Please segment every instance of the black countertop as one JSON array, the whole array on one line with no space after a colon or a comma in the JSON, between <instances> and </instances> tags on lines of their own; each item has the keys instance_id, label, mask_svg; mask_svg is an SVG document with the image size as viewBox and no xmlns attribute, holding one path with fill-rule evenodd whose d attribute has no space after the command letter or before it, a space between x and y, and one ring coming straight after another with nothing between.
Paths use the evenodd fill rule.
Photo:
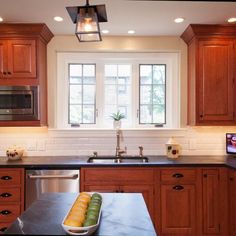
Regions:
<instances>
[{"instance_id":1,"label":"black countertop","mask_svg":"<svg viewBox=\"0 0 236 236\"><path fill-rule=\"evenodd\" d=\"M143 198L141 194L135 193L102 193L103 199L103 205L100 226L94 235L103 236L153 236L157 235L153 225ZM61 225L63 219L77 196L77 194L71 193L47 193L42 195L40 199L36 201L19 217L16 220L5 232L5 234L25 234L48 235L66 235L66 234Z\"/></svg>"},{"instance_id":2,"label":"black countertop","mask_svg":"<svg viewBox=\"0 0 236 236\"><path fill-rule=\"evenodd\" d=\"M217 156L213 157L211 156L182 156L175 160L171 160L164 156L148 156L150 162L144 163L117 163L103 164L87 163L88 157L84 156L49 156L39 157L23 157L22 160L16 161L8 161L6 157L0 157L0 168L8 168L20 167L28 169L34 169L41 168L50 169L57 168L70 169L84 167L113 166L133 166L154 167L158 166L162 167L169 166L224 166L236 169L236 158L232 156Z\"/></svg>"}]
</instances>

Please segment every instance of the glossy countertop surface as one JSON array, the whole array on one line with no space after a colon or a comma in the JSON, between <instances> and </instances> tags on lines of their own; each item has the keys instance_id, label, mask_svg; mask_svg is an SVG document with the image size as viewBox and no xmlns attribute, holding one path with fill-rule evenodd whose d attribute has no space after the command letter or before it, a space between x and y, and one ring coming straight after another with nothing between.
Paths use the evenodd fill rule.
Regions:
<instances>
[{"instance_id":1,"label":"glossy countertop surface","mask_svg":"<svg viewBox=\"0 0 236 236\"><path fill-rule=\"evenodd\" d=\"M236 169L236 157L232 156L181 156L177 159L173 160L169 159L165 156L147 156L150 162L145 163L139 162L141 163L106 163L108 164L100 163L87 163L88 156L37 156L33 157L23 157L22 160L14 161L8 161L6 157L0 157L0 168L15 167L20 167L29 169L34 168L68 168L68 169L84 167L110 166L145 166L153 166L151 167L160 166L223 166L230 167Z\"/></svg>"},{"instance_id":2,"label":"glossy countertop surface","mask_svg":"<svg viewBox=\"0 0 236 236\"><path fill-rule=\"evenodd\" d=\"M134 193L102 193L103 199L102 211L99 228L94 235L101 236L152 236L156 236L156 233L143 198L142 194ZM77 196L75 193L47 193L42 195L40 199L36 201L19 217L16 220L5 232L5 234L11 234L16 235L16 234L39 235L66 235L66 234L61 225L62 221L72 205Z\"/></svg>"}]
</instances>

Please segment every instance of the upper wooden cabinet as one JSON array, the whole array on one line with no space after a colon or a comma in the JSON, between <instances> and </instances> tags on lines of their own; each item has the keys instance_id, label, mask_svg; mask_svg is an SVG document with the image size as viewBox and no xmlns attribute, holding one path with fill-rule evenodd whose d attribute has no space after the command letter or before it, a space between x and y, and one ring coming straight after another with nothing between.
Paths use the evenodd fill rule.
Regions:
<instances>
[{"instance_id":1,"label":"upper wooden cabinet","mask_svg":"<svg viewBox=\"0 0 236 236\"><path fill-rule=\"evenodd\" d=\"M36 120L0 120L0 126L42 126L47 125L47 43L52 39L53 35L49 29L45 24L27 24L16 23L12 24L0 24L0 86L34 86L38 88L37 99L37 103L36 107L38 116Z\"/></svg>"},{"instance_id":2,"label":"upper wooden cabinet","mask_svg":"<svg viewBox=\"0 0 236 236\"><path fill-rule=\"evenodd\" d=\"M235 57L236 30L236 26L220 25L190 25L180 37L188 44L188 125L232 125L236 123L235 110L236 112L236 97L234 91L235 87L234 83L236 58Z\"/></svg>"},{"instance_id":3,"label":"upper wooden cabinet","mask_svg":"<svg viewBox=\"0 0 236 236\"><path fill-rule=\"evenodd\" d=\"M1 64L0 71L0 77L1 79L8 78L36 78L36 40L18 39L20 40L0 40L0 48L1 46L0 55Z\"/></svg>"}]
</instances>

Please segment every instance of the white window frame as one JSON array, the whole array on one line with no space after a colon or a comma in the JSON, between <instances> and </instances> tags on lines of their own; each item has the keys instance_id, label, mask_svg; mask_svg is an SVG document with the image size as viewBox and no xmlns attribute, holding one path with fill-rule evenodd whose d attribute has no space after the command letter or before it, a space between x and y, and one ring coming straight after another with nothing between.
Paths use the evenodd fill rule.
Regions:
<instances>
[{"instance_id":1,"label":"white window frame","mask_svg":"<svg viewBox=\"0 0 236 236\"><path fill-rule=\"evenodd\" d=\"M180 56L178 52L100 52L57 52L57 64L56 109L56 128L61 129L70 129L71 127L68 123L68 63L96 63L96 107L98 110L98 117L96 117L96 124L81 125L81 128L98 129L104 128L109 130L109 127L102 127L103 108L104 96L102 87L104 83L98 83L98 81L103 81L103 66L105 63L110 64L122 64L132 62L132 76L133 74L132 83L132 118L133 127L127 127L127 129L132 129L147 128L156 129L153 124L139 124L139 120L136 115L139 108L139 64L166 64L166 123L163 128L180 128L180 75L179 66Z\"/></svg>"}]
</instances>

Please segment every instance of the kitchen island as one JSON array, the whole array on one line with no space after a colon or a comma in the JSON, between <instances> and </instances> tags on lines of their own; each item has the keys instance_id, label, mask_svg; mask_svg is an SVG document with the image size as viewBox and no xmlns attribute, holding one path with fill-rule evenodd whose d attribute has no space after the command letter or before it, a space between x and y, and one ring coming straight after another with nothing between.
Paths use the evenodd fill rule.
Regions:
<instances>
[{"instance_id":1,"label":"kitchen island","mask_svg":"<svg viewBox=\"0 0 236 236\"><path fill-rule=\"evenodd\" d=\"M137 193L102 193L103 203L100 225L94 235L119 236L117 235L130 236L153 236L157 235L154 228L142 195ZM12 224L5 232L5 234L12 234L17 235L21 234L40 235L66 235L66 234L61 225L63 219L67 213L78 194L72 193L47 193L42 195L40 199L36 201L20 216Z\"/></svg>"}]
</instances>

